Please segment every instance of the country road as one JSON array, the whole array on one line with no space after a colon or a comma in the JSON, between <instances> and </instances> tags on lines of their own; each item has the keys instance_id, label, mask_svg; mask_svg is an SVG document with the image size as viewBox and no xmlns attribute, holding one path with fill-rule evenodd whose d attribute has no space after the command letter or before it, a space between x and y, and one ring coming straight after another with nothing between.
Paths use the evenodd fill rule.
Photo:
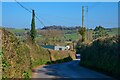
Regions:
<instances>
[{"instance_id":1,"label":"country road","mask_svg":"<svg viewBox=\"0 0 120 80\"><path fill-rule=\"evenodd\" d=\"M47 65L40 67L36 68L34 72L33 73L32 78L107 78L111 79L111 77L109 77L103 74L90 70L79 66L78 64L80 60L73 60L73 61L57 64Z\"/></svg>"}]
</instances>

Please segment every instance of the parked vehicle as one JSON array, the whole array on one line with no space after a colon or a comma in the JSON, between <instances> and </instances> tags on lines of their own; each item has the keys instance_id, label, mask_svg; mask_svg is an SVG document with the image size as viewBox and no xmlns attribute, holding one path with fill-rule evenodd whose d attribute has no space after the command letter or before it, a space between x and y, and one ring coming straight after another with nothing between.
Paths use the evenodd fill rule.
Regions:
<instances>
[{"instance_id":1,"label":"parked vehicle","mask_svg":"<svg viewBox=\"0 0 120 80\"><path fill-rule=\"evenodd\" d=\"M80 54L76 54L76 59L80 59Z\"/></svg>"}]
</instances>

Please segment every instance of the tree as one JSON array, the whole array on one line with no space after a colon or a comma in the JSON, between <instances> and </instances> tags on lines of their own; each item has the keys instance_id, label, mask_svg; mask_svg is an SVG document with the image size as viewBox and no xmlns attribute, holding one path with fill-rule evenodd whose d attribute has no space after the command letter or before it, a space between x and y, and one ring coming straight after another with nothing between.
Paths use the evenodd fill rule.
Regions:
<instances>
[{"instance_id":1,"label":"tree","mask_svg":"<svg viewBox=\"0 0 120 80\"><path fill-rule=\"evenodd\" d=\"M86 28L85 27L81 27L78 31L82 37L82 42L86 41L85 40L86 34Z\"/></svg>"},{"instance_id":2,"label":"tree","mask_svg":"<svg viewBox=\"0 0 120 80\"><path fill-rule=\"evenodd\" d=\"M39 30L38 33L39 34L43 36L44 36L45 39L44 42L48 41L50 44L50 42L54 43L57 42L61 42L62 40L63 35L64 36L63 32L61 30L57 30L53 29L54 30Z\"/></svg>"},{"instance_id":3,"label":"tree","mask_svg":"<svg viewBox=\"0 0 120 80\"><path fill-rule=\"evenodd\" d=\"M101 37L108 36L107 32L105 28L101 26L96 26L96 28L94 30L94 37L93 35L94 39Z\"/></svg>"},{"instance_id":4,"label":"tree","mask_svg":"<svg viewBox=\"0 0 120 80\"><path fill-rule=\"evenodd\" d=\"M36 34L35 25L35 13L33 9L32 11L32 20L31 25L31 29L30 33L33 44L35 41Z\"/></svg>"}]
</instances>

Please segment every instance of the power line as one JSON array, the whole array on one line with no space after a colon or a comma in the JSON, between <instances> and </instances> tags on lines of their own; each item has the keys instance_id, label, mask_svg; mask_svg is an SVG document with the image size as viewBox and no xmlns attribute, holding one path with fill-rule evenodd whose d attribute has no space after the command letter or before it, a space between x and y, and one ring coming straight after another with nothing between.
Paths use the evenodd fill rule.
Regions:
<instances>
[{"instance_id":1,"label":"power line","mask_svg":"<svg viewBox=\"0 0 120 80\"><path fill-rule=\"evenodd\" d=\"M16 0L14 0L14 1L27 11L30 13L32 13L32 11L27 8L21 4L21 3ZM39 19L37 15L35 13L35 18L44 26L45 26L43 22Z\"/></svg>"},{"instance_id":2,"label":"power line","mask_svg":"<svg viewBox=\"0 0 120 80\"><path fill-rule=\"evenodd\" d=\"M31 10L30 10L24 6L19 2L16 0L14 0L15 2L23 8L30 13L32 13L31 9L32 10L30 7ZM37 14L35 14L35 18L44 26L46 25L44 24L43 21L40 20ZM63 17L61 18L65 20L65 18ZM71 23L71 22L70 21L70 23Z\"/></svg>"},{"instance_id":3,"label":"power line","mask_svg":"<svg viewBox=\"0 0 120 80\"><path fill-rule=\"evenodd\" d=\"M30 10L24 6L19 2L16 0L14 1L18 4L23 8L30 13L32 13L32 10L31 12L32 9ZM46 25L41 21L37 15L38 14L35 14L35 18L44 26ZM65 21L65 18L61 18L64 19Z\"/></svg>"},{"instance_id":4,"label":"power line","mask_svg":"<svg viewBox=\"0 0 120 80\"><path fill-rule=\"evenodd\" d=\"M46 25L39 19L37 15L35 15L36 18L39 22L40 20L40 23L44 26Z\"/></svg>"},{"instance_id":5,"label":"power line","mask_svg":"<svg viewBox=\"0 0 120 80\"><path fill-rule=\"evenodd\" d=\"M31 12L32 9L30 10L24 6L19 2L16 0L14 0L14 1L27 11L30 13L32 13L32 10ZM35 14L35 17L44 27L45 25L39 18L37 14ZM66 21L66 17L57 16L57 17L61 17L61 19ZM88 14L88 6L84 6L86 7L86 13L84 14L85 16L87 12ZM96 6L95 4L93 7L92 5L92 9ZM55 16L55 15L54 14L54 16Z\"/></svg>"},{"instance_id":6,"label":"power line","mask_svg":"<svg viewBox=\"0 0 120 80\"><path fill-rule=\"evenodd\" d=\"M62 22L68 23L79 24L70 20L79 20L78 16L77 18L73 17L73 18L61 16L55 15L47 14L45 15L49 15L51 18L51 16L57 20L57 21ZM54 22L49 20L48 20L44 19L46 18L42 16L40 17L43 18L44 22L46 20L46 21L52 24L55 25L54 23L55 21Z\"/></svg>"},{"instance_id":7,"label":"power line","mask_svg":"<svg viewBox=\"0 0 120 80\"><path fill-rule=\"evenodd\" d=\"M29 9L25 7L20 3L16 0L14 1L16 2L23 8L29 12L32 13Z\"/></svg>"}]
</instances>

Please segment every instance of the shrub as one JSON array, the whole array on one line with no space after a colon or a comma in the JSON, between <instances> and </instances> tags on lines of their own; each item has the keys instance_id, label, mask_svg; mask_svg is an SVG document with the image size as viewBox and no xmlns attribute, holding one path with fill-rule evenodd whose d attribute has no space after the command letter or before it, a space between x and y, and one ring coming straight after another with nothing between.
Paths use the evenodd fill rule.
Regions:
<instances>
[{"instance_id":1,"label":"shrub","mask_svg":"<svg viewBox=\"0 0 120 80\"><path fill-rule=\"evenodd\" d=\"M119 37L117 35L116 37L106 38L103 39L103 38L98 39L91 44L89 45L82 45L79 47L77 47L77 49L81 55L81 59L80 64L81 65L100 71L107 73L107 74L117 78L120 76L120 67L119 69L120 65L119 63L120 61L120 52L118 52L119 44L119 39L118 41Z\"/></svg>"},{"instance_id":2,"label":"shrub","mask_svg":"<svg viewBox=\"0 0 120 80\"><path fill-rule=\"evenodd\" d=\"M85 41L86 33L86 28L85 27L81 27L78 31L82 37L82 41L84 42Z\"/></svg>"},{"instance_id":3,"label":"shrub","mask_svg":"<svg viewBox=\"0 0 120 80\"><path fill-rule=\"evenodd\" d=\"M65 51L63 54L61 50L57 55L57 53L58 51L53 52L48 50L44 49L35 43L32 43L32 42L31 38L27 37L27 39L23 42L22 43L19 39L18 40L14 34L4 29L1 31L3 32L2 37L2 52L0 53L0 57L2 57L2 78L6 79L9 78L24 78L28 80L31 76L31 74L32 68L38 66L42 64L46 64L47 62L50 63L51 61L51 57L53 57L56 59L54 60L62 59L69 56L70 55L73 59L74 55L73 52L69 52L71 53L69 54L66 54L70 51ZM55 61L51 62L54 63L55 63ZM62 61L57 61L60 62L64 62ZM51 55L49 54L52 53Z\"/></svg>"}]
</instances>

